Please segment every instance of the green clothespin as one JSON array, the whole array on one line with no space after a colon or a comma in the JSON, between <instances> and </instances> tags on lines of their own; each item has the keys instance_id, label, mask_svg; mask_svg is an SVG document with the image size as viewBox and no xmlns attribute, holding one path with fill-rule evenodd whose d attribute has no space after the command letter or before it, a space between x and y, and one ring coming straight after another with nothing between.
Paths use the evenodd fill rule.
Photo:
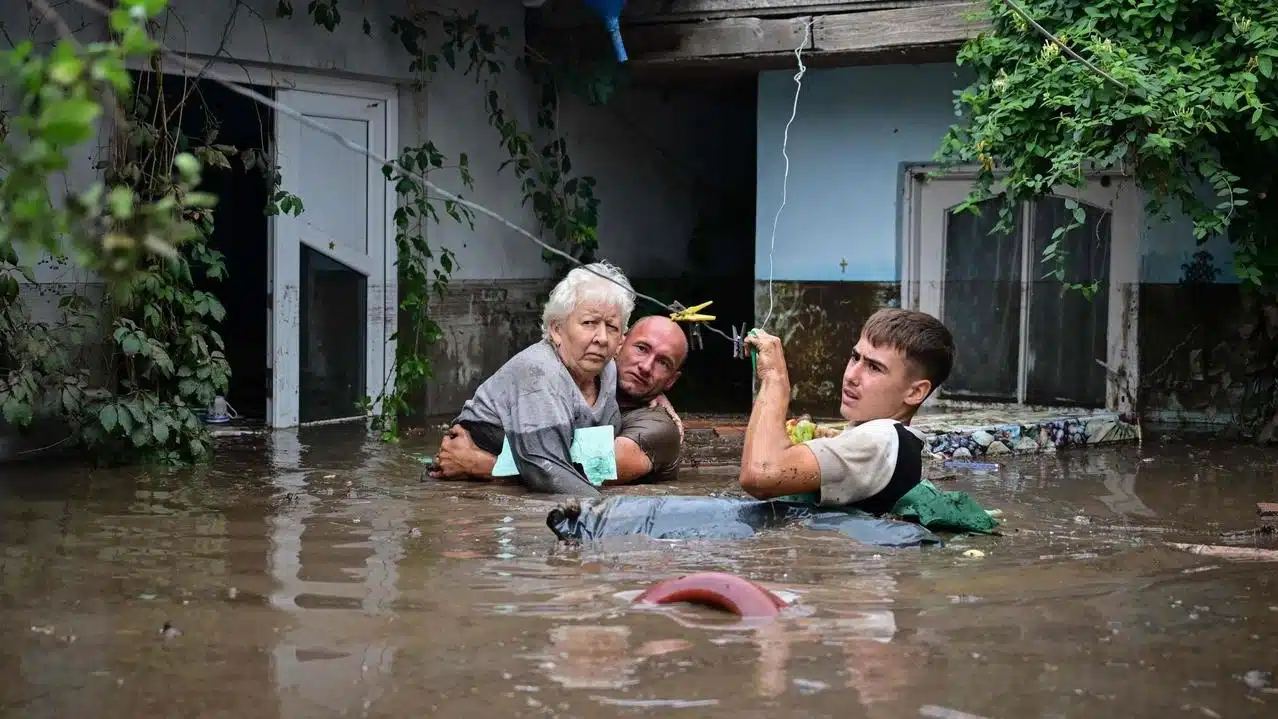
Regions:
<instances>
[{"instance_id":1,"label":"green clothespin","mask_svg":"<svg viewBox=\"0 0 1278 719\"><path fill-rule=\"evenodd\" d=\"M757 376L757 348L752 345L749 347L752 369L752 376ZM757 329L752 329L746 334L751 335L757 335Z\"/></svg>"}]
</instances>

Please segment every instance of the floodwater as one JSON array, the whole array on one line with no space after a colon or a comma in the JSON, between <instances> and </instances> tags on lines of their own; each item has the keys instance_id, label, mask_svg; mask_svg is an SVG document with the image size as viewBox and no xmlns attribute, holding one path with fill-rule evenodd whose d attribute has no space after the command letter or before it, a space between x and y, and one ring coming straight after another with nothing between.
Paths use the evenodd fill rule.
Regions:
<instances>
[{"instance_id":1,"label":"floodwater","mask_svg":"<svg viewBox=\"0 0 1278 719\"><path fill-rule=\"evenodd\" d=\"M1228 534L1256 528L1255 502L1278 500L1278 456L1244 446L1154 444L1017 459L995 474L962 473L947 483L1006 513L1006 536L964 539L942 548L874 551L825 532L780 531L748 541L677 543L636 539L578 548L558 545L544 523L552 503L503 487L423 483L414 453L430 446L385 447L339 427L226 442L213 466L180 472L93 471L75 464L0 467L0 630L0 717L608 717L612 716L1029 718L1034 717L1278 717L1278 564L1217 559L1168 548L1166 541L1276 545L1262 537ZM788 616L765 628L742 628L708 608L629 609L625 594L679 573L710 569L736 572L801 597ZM676 484L627 491L700 494L733 490L731 471L700 470Z\"/></svg>"}]
</instances>

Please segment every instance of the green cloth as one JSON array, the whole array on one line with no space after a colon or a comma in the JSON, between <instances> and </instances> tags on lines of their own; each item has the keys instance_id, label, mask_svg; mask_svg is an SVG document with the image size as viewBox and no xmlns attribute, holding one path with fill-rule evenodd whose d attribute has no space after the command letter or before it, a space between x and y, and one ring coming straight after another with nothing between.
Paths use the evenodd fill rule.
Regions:
<instances>
[{"instance_id":1,"label":"green cloth","mask_svg":"<svg viewBox=\"0 0 1278 719\"><path fill-rule=\"evenodd\" d=\"M896 502L889 514L920 524L930 530L960 533L967 532L989 534L997 527L997 521L966 493L959 491L941 491L928 480L922 479L918 485ZM819 503L819 492L782 496L780 501L810 504Z\"/></svg>"},{"instance_id":2,"label":"green cloth","mask_svg":"<svg viewBox=\"0 0 1278 719\"><path fill-rule=\"evenodd\" d=\"M997 521L966 493L959 491L941 491L928 480L924 479L897 502L890 513L904 519L916 522L928 529L955 532L991 533L997 526Z\"/></svg>"}]
</instances>

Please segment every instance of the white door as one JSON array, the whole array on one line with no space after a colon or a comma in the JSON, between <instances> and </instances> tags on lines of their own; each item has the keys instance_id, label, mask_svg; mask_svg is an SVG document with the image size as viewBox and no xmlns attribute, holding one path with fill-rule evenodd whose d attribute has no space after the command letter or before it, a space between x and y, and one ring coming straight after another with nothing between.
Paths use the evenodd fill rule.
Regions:
<instances>
[{"instance_id":1,"label":"white door","mask_svg":"<svg viewBox=\"0 0 1278 719\"><path fill-rule=\"evenodd\" d=\"M1107 369L1133 366L1129 379L1134 383L1134 294L1139 247L1138 197L1127 180L1092 182L1083 191L1060 187L1054 195L1018 207L1014 231L991 234L1005 200L1000 197L983 202L978 213L952 211L966 200L974 184L968 179L916 180L912 189L914 238L909 257L913 277L906 283L905 303L942 319L955 335L956 357L952 375L933 399L1119 409L1125 389ZM1047 274L1055 267L1042 263L1044 251L1054 243L1065 253L1065 282L1100 283L1091 300ZM1059 237L1055 231L1078 204L1086 217L1083 226Z\"/></svg>"},{"instance_id":2,"label":"white door","mask_svg":"<svg viewBox=\"0 0 1278 719\"><path fill-rule=\"evenodd\" d=\"M281 189L299 197L305 210L297 217L283 213L275 217L272 257L272 358L271 425L277 428L361 418L358 405L366 397L377 398L383 385L388 364L387 339L393 332L393 280L388 293L388 258L394 261L394 241L388 215L388 190L381 164L344 146L334 138L281 113L276 115L276 159L282 176ZM280 89L278 100L350 141L385 157L391 155L392 100Z\"/></svg>"}]
</instances>

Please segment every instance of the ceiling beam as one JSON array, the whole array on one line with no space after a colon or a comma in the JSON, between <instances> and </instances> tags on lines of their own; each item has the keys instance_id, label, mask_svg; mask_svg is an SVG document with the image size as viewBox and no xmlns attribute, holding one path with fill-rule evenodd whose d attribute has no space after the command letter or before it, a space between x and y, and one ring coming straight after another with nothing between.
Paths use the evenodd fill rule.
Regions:
<instances>
[{"instance_id":1,"label":"ceiling beam","mask_svg":"<svg viewBox=\"0 0 1278 719\"><path fill-rule=\"evenodd\" d=\"M623 12L622 21L624 25L698 21L736 17L778 17L844 13L953 3L956 0L628 0ZM599 23L599 17L579 0L551 0L540 12L542 23L549 27L586 26Z\"/></svg>"},{"instance_id":2,"label":"ceiling beam","mask_svg":"<svg viewBox=\"0 0 1278 719\"><path fill-rule=\"evenodd\" d=\"M623 26L622 33L632 67L696 64L746 60L762 67L786 60L793 65L793 54L803 40L807 23L813 24L804 52L805 62L817 66L852 64L856 55L885 56L897 51L952 51L985 27L984 21L968 17L975 7L969 2L952 2L872 11L783 18L741 17L692 22ZM568 29L544 27L530 32L529 39L537 47L562 57L570 46L578 57L599 59L612 55L606 32L600 26Z\"/></svg>"}]
</instances>

